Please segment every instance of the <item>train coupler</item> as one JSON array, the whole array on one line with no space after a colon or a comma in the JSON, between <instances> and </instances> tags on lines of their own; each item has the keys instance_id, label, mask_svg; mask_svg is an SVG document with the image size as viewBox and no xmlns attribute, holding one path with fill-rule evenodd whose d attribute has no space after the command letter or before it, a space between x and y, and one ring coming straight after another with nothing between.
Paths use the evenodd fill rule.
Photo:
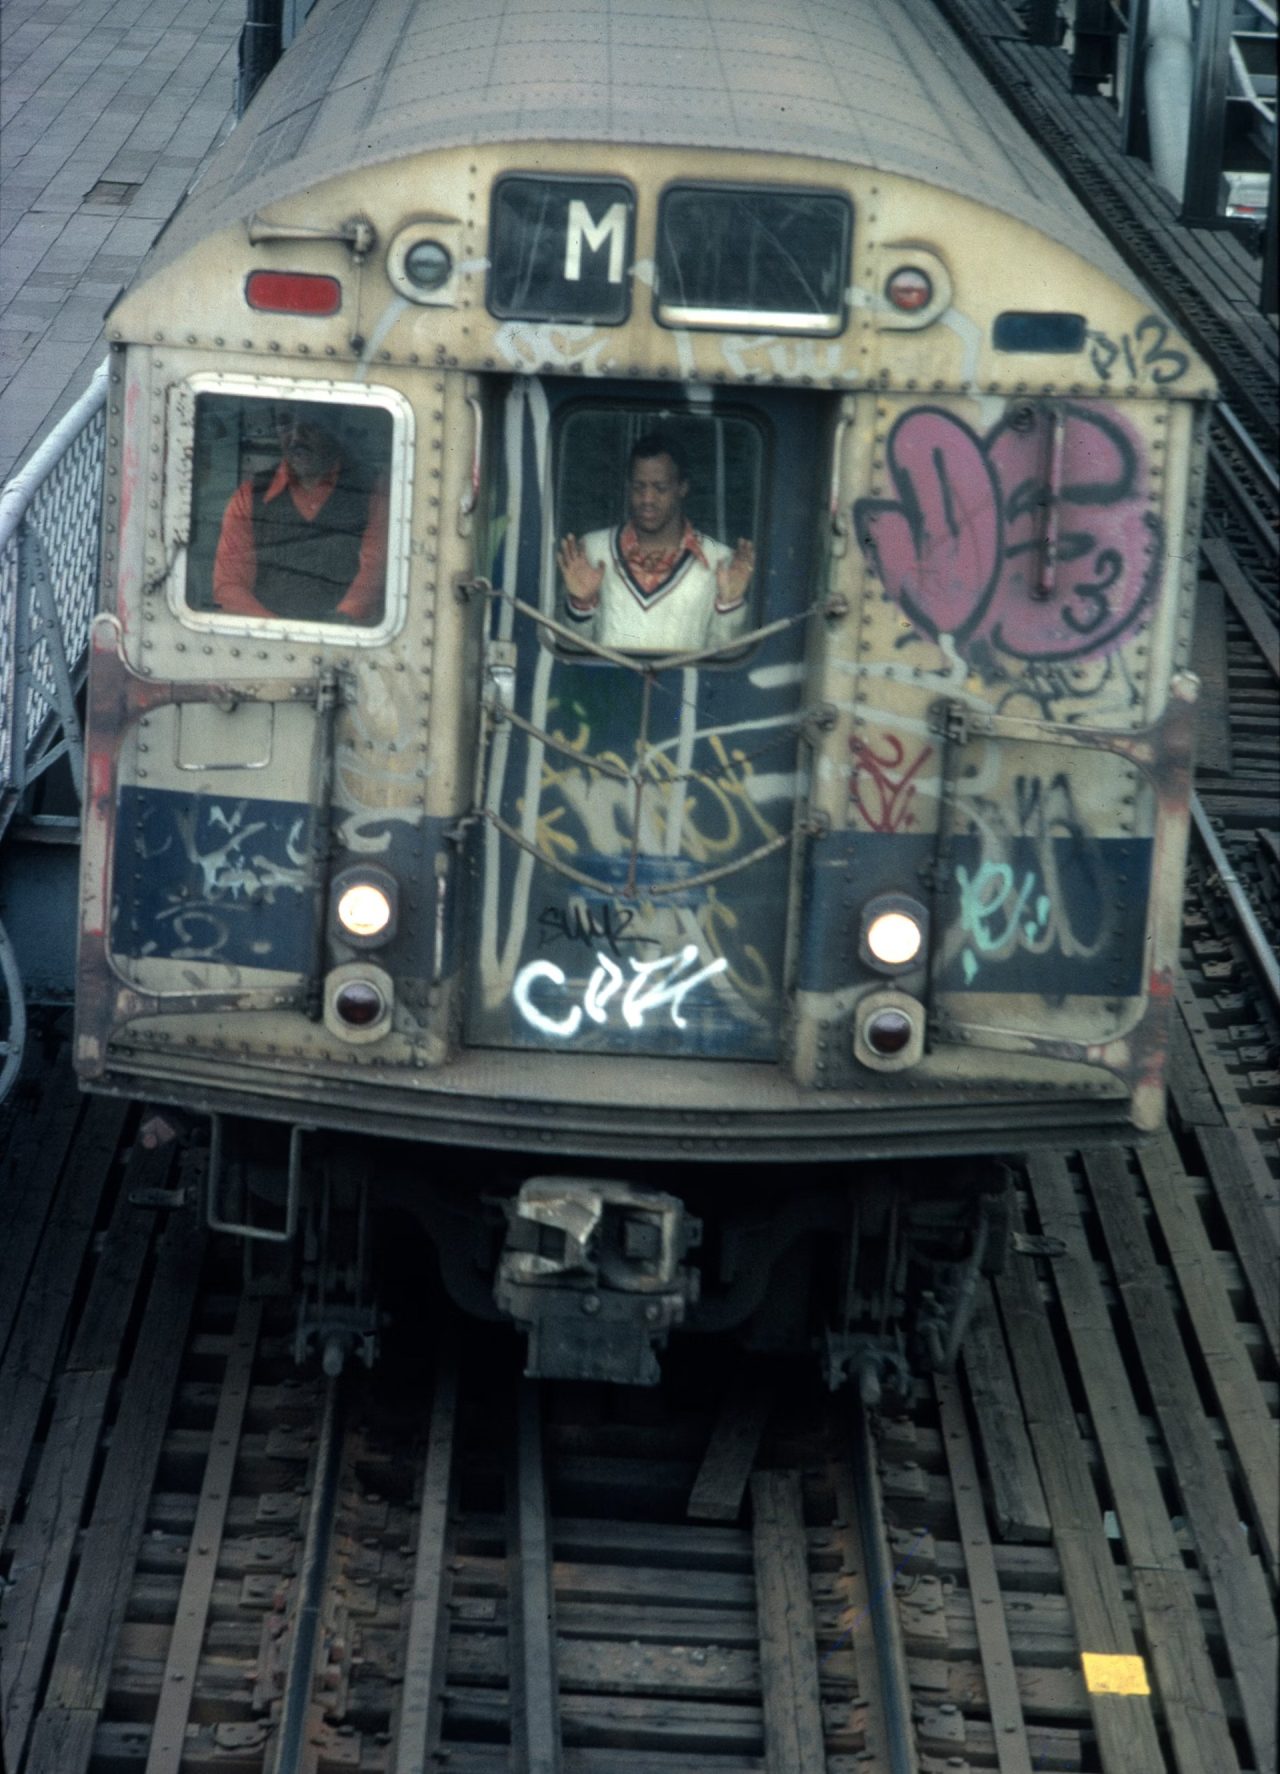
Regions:
<instances>
[{"instance_id":1,"label":"train coupler","mask_svg":"<svg viewBox=\"0 0 1280 1774\"><path fill-rule=\"evenodd\" d=\"M689 1216L679 1198L614 1180L542 1177L527 1180L505 1207L508 1228L495 1283L496 1302L528 1336L526 1374L531 1377L605 1381L619 1384L654 1385L660 1376L655 1350L664 1347L671 1328L681 1323L699 1291L699 1273L683 1261L701 1240L701 1222Z\"/></svg>"}]
</instances>

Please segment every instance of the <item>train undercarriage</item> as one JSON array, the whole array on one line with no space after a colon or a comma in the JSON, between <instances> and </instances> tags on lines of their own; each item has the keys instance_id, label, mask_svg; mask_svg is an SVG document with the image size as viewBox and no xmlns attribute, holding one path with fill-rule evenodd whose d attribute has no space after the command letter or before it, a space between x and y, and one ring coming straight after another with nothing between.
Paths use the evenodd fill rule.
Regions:
<instances>
[{"instance_id":1,"label":"train undercarriage","mask_svg":"<svg viewBox=\"0 0 1280 1774\"><path fill-rule=\"evenodd\" d=\"M377 1280L391 1262L437 1276L441 1287L470 1318L511 1321L526 1338L529 1377L654 1386L672 1335L731 1335L750 1351L815 1355L832 1390L852 1383L869 1407L903 1394L912 1372L950 1368L969 1321L980 1277L998 1272L1009 1244L1010 1171L997 1159L758 1167L663 1166L562 1159L550 1170L545 1157L379 1142L215 1114L189 1132L189 1194L212 1229L243 1239L249 1272L273 1276L297 1297L295 1353L336 1373L349 1358L372 1365L389 1330L379 1309ZM167 1138L178 1126L168 1110L149 1123Z\"/></svg>"}]
</instances>

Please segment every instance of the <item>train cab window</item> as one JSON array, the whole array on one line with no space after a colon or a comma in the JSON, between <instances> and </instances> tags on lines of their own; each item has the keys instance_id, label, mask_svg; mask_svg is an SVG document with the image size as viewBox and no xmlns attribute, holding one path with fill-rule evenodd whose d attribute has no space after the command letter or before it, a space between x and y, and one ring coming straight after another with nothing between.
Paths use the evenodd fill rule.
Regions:
<instances>
[{"instance_id":1,"label":"train cab window","mask_svg":"<svg viewBox=\"0 0 1280 1774\"><path fill-rule=\"evenodd\" d=\"M186 553L185 604L188 611L212 616L379 631L387 620L390 485L396 415L383 405L295 397L283 389L268 395L233 392L198 392L194 404L190 521Z\"/></svg>"},{"instance_id":2,"label":"train cab window","mask_svg":"<svg viewBox=\"0 0 1280 1774\"><path fill-rule=\"evenodd\" d=\"M849 277L852 210L847 198L839 194L736 187L675 186L663 193L659 216L655 313L668 326L739 328L831 336L844 330Z\"/></svg>"},{"instance_id":3,"label":"train cab window","mask_svg":"<svg viewBox=\"0 0 1280 1774\"><path fill-rule=\"evenodd\" d=\"M742 414L672 412L652 407L577 405L566 414L556 435L555 550L552 600L557 621L597 644L630 653L659 654L714 649L760 625L762 486L765 442L760 421Z\"/></svg>"}]
</instances>

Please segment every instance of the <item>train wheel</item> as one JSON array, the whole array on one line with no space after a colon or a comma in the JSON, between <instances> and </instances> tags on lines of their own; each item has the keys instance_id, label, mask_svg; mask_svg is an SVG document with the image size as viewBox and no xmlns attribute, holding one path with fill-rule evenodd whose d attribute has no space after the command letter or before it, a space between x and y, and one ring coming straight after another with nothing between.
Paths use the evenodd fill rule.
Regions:
<instances>
[{"instance_id":1,"label":"train wheel","mask_svg":"<svg viewBox=\"0 0 1280 1774\"><path fill-rule=\"evenodd\" d=\"M0 1103L4 1100L19 1075L25 1046L26 1028L25 1002L16 954L4 928L0 923Z\"/></svg>"}]
</instances>

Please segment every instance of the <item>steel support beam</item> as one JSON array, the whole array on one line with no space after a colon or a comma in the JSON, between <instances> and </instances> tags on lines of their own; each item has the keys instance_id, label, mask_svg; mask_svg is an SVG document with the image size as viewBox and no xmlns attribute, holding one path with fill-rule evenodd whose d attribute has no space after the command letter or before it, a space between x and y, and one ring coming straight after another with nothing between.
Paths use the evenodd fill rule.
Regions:
<instances>
[{"instance_id":1,"label":"steel support beam","mask_svg":"<svg viewBox=\"0 0 1280 1774\"><path fill-rule=\"evenodd\" d=\"M1186 170L1181 219L1185 224L1210 223L1219 218L1225 135L1228 70L1233 17L1232 0L1201 0L1195 12L1194 68Z\"/></svg>"}]
</instances>

